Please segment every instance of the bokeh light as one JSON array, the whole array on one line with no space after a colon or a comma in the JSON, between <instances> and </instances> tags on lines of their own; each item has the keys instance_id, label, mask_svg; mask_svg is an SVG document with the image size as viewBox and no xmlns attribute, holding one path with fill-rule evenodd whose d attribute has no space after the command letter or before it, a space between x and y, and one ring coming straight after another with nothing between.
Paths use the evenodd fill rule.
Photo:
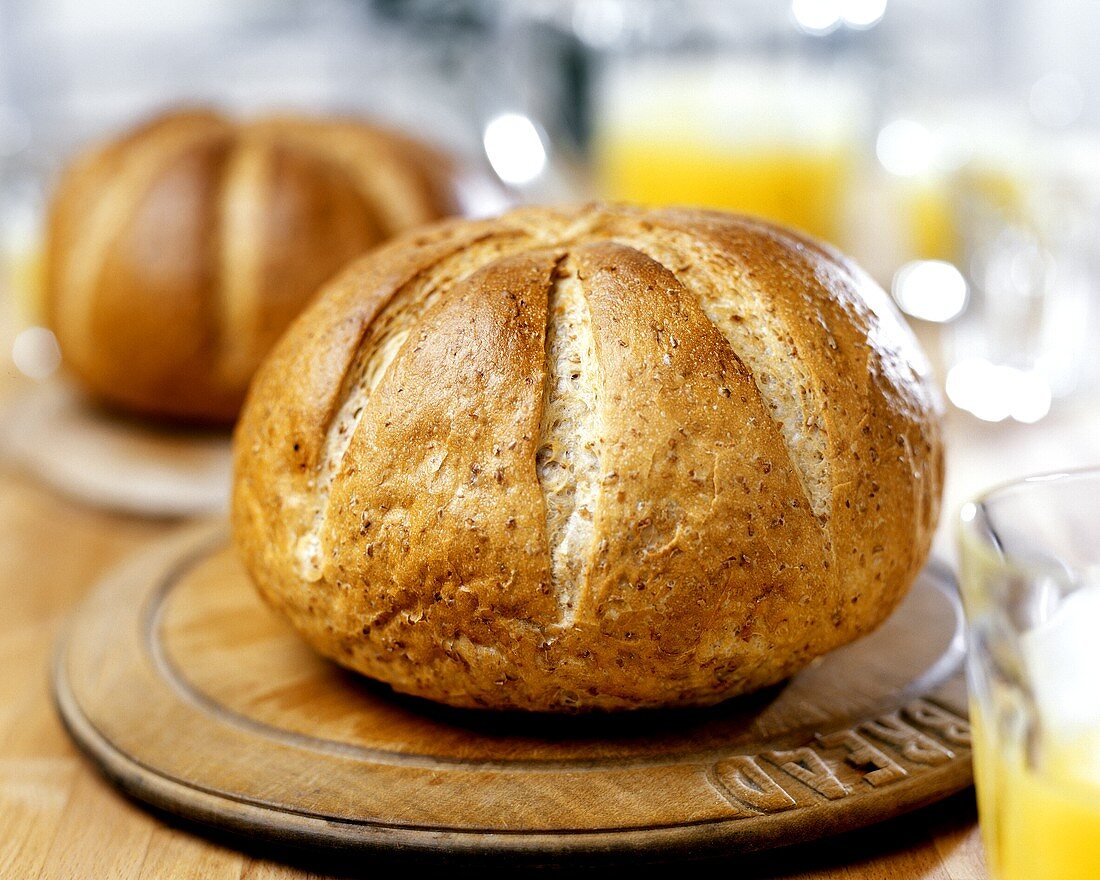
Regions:
<instances>
[{"instance_id":1,"label":"bokeh light","mask_svg":"<svg viewBox=\"0 0 1100 880\"><path fill-rule=\"evenodd\" d=\"M913 176L928 170L934 162L934 139L931 132L922 124L910 119L897 119L884 126L880 131L876 140L876 155L881 165L890 173L900 176Z\"/></svg>"},{"instance_id":2,"label":"bokeh light","mask_svg":"<svg viewBox=\"0 0 1100 880\"><path fill-rule=\"evenodd\" d=\"M1037 371L1020 369L1005 365L994 364L983 358L971 358L956 363L947 374L946 393L953 404L985 421L999 422L1009 418L1025 423L1036 423L1050 412L1052 396L1049 384Z\"/></svg>"},{"instance_id":3,"label":"bokeh light","mask_svg":"<svg viewBox=\"0 0 1100 880\"><path fill-rule=\"evenodd\" d=\"M547 165L547 152L543 139L538 129L529 117L516 113L503 113L493 118L485 127L483 138L485 153L492 167L503 182L514 185L522 185L530 183L539 177Z\"/></svg>"},{"instance_id":4,"label":"bokeh light","mask_svg":"<svg viewBox=\"0 0 1100 880\"><path fill-rule=\"evenodd\" d=\"M968 285L961 272L952 263L936 260L917 260L905 264L893 275L892 294L902 311L913 317L932 322L943 323L953 320L965 310L968 293Z\"/></svg>"},{"instance_id":5,"label":"bokeh light","mask_svg":"<svg viewBox=\"0 0 1100 880\"><path fill-rule=\"evenodd\" d=\"M55 336L48 328L39 326L33 326L23 330L15 337L11 353L13 363L20 372L34 380L45 380L57 370L61 361L61 353Z\"/></svg>"}]
</instances>

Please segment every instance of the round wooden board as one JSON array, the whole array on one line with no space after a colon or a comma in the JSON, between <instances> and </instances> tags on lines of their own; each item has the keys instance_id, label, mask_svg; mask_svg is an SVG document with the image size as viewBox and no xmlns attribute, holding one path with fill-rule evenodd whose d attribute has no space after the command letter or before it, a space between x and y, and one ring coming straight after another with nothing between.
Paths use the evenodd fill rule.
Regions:
<instances>
[{"instance_id":1,"label":"round wooden board","mask_svg":"<svg viewBox=\"0 0 1100 880\"><path fill-rule=\"evenodd\" d=\"M318 658L258 598L229 546L223 523L189 528L117 569L93 593L76 616L58 652L53 683L62 717L77 742L121 789L164 810L246 834L315 845L445 855L525 857L553 863L568 858L644 858L750 850L788 844L872 823L949 795L971 783L969 736L960 668L963 652L961 613L949 573L929 566L895 615L877 632L824 658L783 685L709 709L574 717L553 717L456 710L401 696Z\"/></svg>"},{"instance_id":2,"label":"round wooden board","mask_svg":"<svg viewBox=\"0 0 1100 880\"><path fill-rule=\"evenodd\" d=\"M156 426L114 415L90 403L64 380L53 380L37 386L11 404L3 417L3 450L35 476L63 494L98 507L149 516L189 516L223 511L228 505L231 465L229 433Z\"/></svg>"}]
</instances>

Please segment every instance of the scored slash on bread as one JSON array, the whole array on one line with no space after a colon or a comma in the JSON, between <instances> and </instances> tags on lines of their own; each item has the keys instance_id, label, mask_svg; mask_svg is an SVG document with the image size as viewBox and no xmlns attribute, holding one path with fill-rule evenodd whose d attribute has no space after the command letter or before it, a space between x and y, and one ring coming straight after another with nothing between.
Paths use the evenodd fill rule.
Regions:
<instances>
[{"instance_id":1,"label":"scored slash on bread","mask_svg":"<svg viewBox=\"0 0 1100 880\"><path fill-rule=\"evenodd\" d=\"M237 431L233 516L237 547L260 591L321 653L405 692L460 706L568 711L707 704L779 681L826 651L871 630L894 608L925 561L938 513L942 476L939 404L915 341L877 285L841 255L789 231L756 220L713 212L590 206L578 210L520 209L493 221L449 222L407 234L346 269L293 326L258 373Z\"/></svg>"}]
</instances>

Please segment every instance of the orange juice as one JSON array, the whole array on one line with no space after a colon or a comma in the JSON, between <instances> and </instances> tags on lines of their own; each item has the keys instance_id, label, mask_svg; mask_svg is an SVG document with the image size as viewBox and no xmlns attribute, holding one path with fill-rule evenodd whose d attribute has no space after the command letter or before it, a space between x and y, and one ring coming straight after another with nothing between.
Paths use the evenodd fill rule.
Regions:
<instances>
[{"instance_id":1,"label":"orange juice","mask_svg":"<svg viewBox=\"0 0 1100 880\"><path fill-rule=\"evenodd\" d=\"M654 205L685 204L734 210L759 215L803 230L831 242L842 236L842 207L850 171L849 157L840 149L803 147L797 145L743 146L708 143L703 140L669 138L642 133L618 133L606 135L597 145L597 167L604 190L609 197Z\"/></svg>"},{"instance_id":2,"label":"orange juice","mask_svg":"<svg viewBox=\"0 0 1100 880\"><path fill-rule=\"evenodd\" d=\"M976 727L975 761L981 822L987 857L996 880L1095 880L1100 877L1100 750L1100 733L1044 743L1041 769L1027 767L1022 752L984 740Z\"/></svg>"},{"instance_id":3,"label":"orange juice","mask_svg":"<svg viewBox=\"0 0 1100 880\"><path fill-rule=\"evenodd\" d=\"M997 880L1097 880L1100 876L1100 693L1094 677L1100 666L1100 644L1094 634L1100 619L1100 586L1083 586L1057 598L1049 582L1047 593L1036 598L1033 608L1046 606L1041 622L1018 634L1015 654L1002 650L1002 670L1019 662L1020 681L1008 686L1003 675L992 675L985 707L975 705L975 764L980 814L988 859Z\"/></svg>"},{"instance_id":4,"label":"orange juice","mask_svg":"<svg viewBox=\"0 0 1100 880\"><path fill-rule=\"evenodd\" d=\"M949 175L922 176L904 182L899 187L902 214L907 218L909 247L912 256L921 259L935 259L953 262L962 259L961 200L980 204L985 210L1003 218L1004 223L1021 222L1024 214L1022 183L1018 172L978 159Z\"/></svg>"},{"instance_id":5,"label":"orange juice","mask_svg":"<svg viewBox=\"0 0 1100 880\"><path fill-rule=\"evenodd\" d=\"M909 246L911 255L917 259L954 261L958 258L960 249L960 236L956 212L946 180L942 178L931 180L920 180L905 187L902 195L903 213L908 219Z\"/></svg>"},{"instance_id":6,"label":"orange juice","mask_svg":"<svg viewBox=\"0 0 1100 880\"><path fill-rule=\"evenodd\" d=\"M7 279L13 296L17 321L21 324L31 325L43 321L45 306L43 301L44 293L42 255L38 248L27 248L23 250L9 252L6 256L6 269Z\"/></svg>"},{"instance_id":7,"label":"orange juice","mask_svg":"<svg viewBox=\"0 0 1100 880\"><path fill-rule=\"evenodd\" d=\"M726 209L764 216L834 242L843 242L850 184L855 168L856 147L866 116L863 97L849 76L790 62L675 57L642 61L626 58L608 66L598 84L594 117L593 146L597 180L603 196L653 205L683 204Z\"/></svg>"},{"instance_id":8,"label":"orange juice","mask_svg":"<svg viewBox=\"0 0 1100 880\"><path fill-rule=\"evenodd\" d=\"M44 291L44 238L41 219L37 211L25 205L15 204L9 211L0 230L0 284L6 287L9 298L11 316L17 325L27 326L43 323L45 310Z\"/></svg>"}]
</instances>

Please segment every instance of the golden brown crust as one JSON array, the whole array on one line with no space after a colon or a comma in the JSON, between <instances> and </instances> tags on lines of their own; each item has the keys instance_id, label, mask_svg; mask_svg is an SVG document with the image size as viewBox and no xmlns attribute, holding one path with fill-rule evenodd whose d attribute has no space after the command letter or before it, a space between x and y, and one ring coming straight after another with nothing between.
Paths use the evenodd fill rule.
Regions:
<instances>
[{"instance_id":1,"label":"golden brown crust","mask_svg":"<svg viewBox=\"0 0 1100 880\"><path fill-rule=\"evenodd\" d=\"M926 557L937 515L943 474L937 403L912 337L874 282L839 255L777 227L729 214L593 206L574 211L523 209L489 222L452 222L401 237L348 268L292 327L257 376L237 430L233 518L240 553L261 592L322 654L407 692L456 705L550 710L611 709L711 703L776 681L880 623L899 601Z\"/></svg>"},{"instance_id":2,"label":"golden brown crust","mask_svg":"<svg viewBox=\"0 0 1100 880\"><path fill-rule=\"evenodd\" d=\"M316 289L347 261L398 231L459 211L457 168L451 160L398 134L349 120L312 120L283 117L240 124L201 110L165 114L75 161L62 178L51 206L46 259L47 319L58 336L67 365L88 391L108 403L145 415L222 423L236 417L249 380L262 358Z\"/></svg>"}]
</instances>

